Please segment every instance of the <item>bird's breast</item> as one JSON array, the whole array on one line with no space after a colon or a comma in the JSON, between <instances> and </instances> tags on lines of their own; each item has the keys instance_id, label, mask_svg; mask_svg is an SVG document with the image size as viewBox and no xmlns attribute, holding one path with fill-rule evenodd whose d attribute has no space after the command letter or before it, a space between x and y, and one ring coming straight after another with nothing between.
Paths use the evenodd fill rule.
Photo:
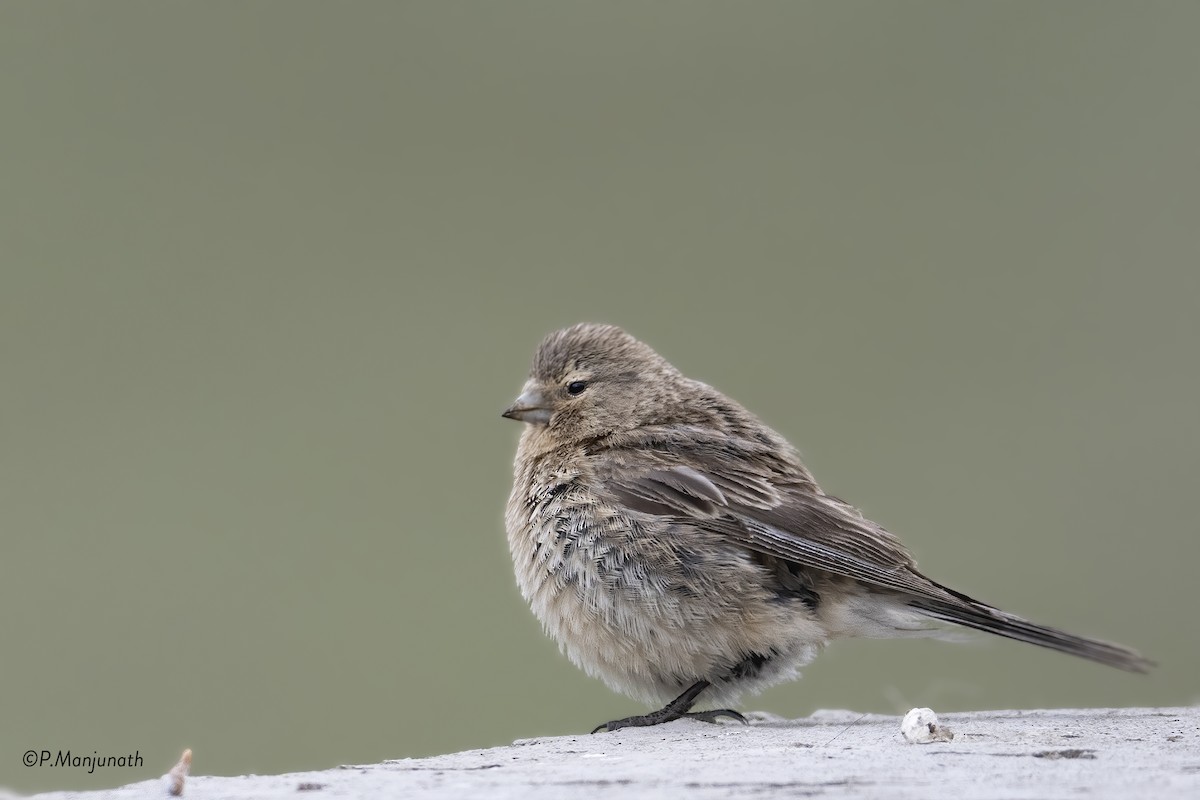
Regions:
<instances>
[{"instance_id":1,"label":"bird's breast","mask_svg":"<svg viewBox=\"0 0 1200 800\"><path fill-rule=\"evenodd\" d=\"M506 512L506 527L518 585L536 617L574 663L616 690L650 702L665 702L699 678L720 682L745 660L793 651L798 636L806 643L820 637L765 588L761 566L749 553L687 523L631 512L610 500L582 471L560 466L537 471L519 468Z\"/></svg>"}]
</instances>

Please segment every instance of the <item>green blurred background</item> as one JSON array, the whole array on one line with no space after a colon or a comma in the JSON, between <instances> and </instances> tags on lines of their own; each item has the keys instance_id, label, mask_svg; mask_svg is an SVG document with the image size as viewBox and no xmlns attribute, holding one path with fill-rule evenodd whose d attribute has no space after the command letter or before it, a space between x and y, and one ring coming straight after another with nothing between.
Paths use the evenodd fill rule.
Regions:
<instances>
[{"instance_id":1,"label":"green blurred background","mask_svg":"<svg viewBox=\"0 0 1200 800\"><path fill-rule=\"evenodd\" d=\"M1196 607L1200 265L1200 3L631 3L11 2L0 5L0 677L0 787L107 787L161 774L190 746L198 775L289 771L488 746L535 735L579 733L640 708L574 669L543 636L515 589L501 523L518 426L498 417L522 383L535 344L546 331L584 319L622 324L682 368L737 398L798 444L823 485L903 536L932 576L1022 615L1139 647L1162 667L1140 678L1008 642L838 642L804 676L745 704L789 716L835 706L871 711L1178 704L1200 702ZM19 761L26 748L143 755L143 770L26 769Z\"/></svg>"}]
</instances>

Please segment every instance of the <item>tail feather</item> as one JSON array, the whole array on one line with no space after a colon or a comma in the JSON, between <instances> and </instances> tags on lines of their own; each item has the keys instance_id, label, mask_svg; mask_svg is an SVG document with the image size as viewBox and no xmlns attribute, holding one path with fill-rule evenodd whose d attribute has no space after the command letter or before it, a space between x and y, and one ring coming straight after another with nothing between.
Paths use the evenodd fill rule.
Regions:
<instances>
[{"instance_id":1,"label":"tail feather","mask_svg":"<svg viewBox=\"0 0 1200 800\"><path fill-rule=\"evenodd\" d=\"M1156 664L1131 649L1118 644L1083 637L1050 627L1037 624L987 605L960 593L939 585L950 597L946 599L927 597L912 597L907 604L929 617L1058 651L1131 672L1144 673Z\"/></svg>"}]
</instances>

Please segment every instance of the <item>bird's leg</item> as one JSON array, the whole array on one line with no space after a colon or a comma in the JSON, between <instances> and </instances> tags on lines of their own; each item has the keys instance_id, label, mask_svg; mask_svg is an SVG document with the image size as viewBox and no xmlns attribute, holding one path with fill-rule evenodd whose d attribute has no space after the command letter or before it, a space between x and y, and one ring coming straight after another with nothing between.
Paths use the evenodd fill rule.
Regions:
<instances>
[{"instance_id":1,"label":"bird's leg","mask_svg":"<svg viewBox=\"0 0 1200 800\"><path fill-rule=\"evenodd\" d=\"M709 681L701 680L691 686L664 707L649 714L633 716L605 723L592 730L593 734L602 730L613 731L626 727L642 727L660 724L683 718L689 718L714 723L721 717L729 717L745 724L747 720L739 713L729 709L721 709L698 712L688 712L701 692L710 686Z\"/></svg>"}]
</instances>

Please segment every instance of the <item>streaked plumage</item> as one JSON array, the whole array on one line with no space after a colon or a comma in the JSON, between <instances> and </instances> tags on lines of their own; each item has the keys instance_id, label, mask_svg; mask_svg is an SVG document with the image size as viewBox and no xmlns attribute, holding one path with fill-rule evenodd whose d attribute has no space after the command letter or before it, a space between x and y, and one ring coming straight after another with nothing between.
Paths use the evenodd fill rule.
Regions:
<instances>
[{"instance_id":1,"label":"streaked plumage","mask_svg":"<svg viewBox=\"0 0 1200 800\"><path fill-rule=\"evenodd\" d=\"M788 441L718 390L684 376L644 344L614 326L583 324L550 334L538 347L525 390L504 416L527 422L520 441L505 521L518 583L537 618L575 664L617 691L648 703L665 704L691 687L702 703L733 703L739 696L793 677L830 639L936 635L939 622L950 622L1047 647L1130 671L1145 671L1151 663L1130 649L1038 625L988 606L924 577L899 539L843 501L823 493ZM693 700L686 696L657 715L613 722L609 728L666 721L686 712Z\"/></svg>"}]
</instances>

